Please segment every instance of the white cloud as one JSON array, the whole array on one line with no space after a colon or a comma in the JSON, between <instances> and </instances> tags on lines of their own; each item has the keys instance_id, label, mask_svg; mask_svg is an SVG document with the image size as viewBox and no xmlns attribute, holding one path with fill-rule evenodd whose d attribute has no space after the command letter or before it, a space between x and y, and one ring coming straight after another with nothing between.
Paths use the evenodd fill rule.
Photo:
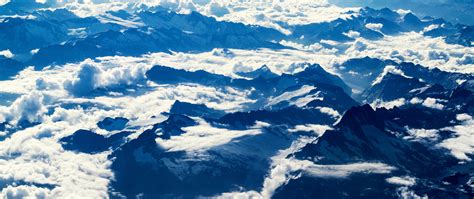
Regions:
<instances>
[{"instance_id":1,"label":"white cloud","mask_svg":"<svg viewBox=\"0 0 474 199\"><path fill-rule=\"evenodd\" d=\"M348 176L353 173L364 173L369 174L373 173L378 174L386 174L396 169L395 167L389 166L385 164L379 163L352 163L354 164L338 165L320 165L310 164L306 166L306 163L304 169L306 173L314 177L329 177L344 178Z\"/></svg>"},{"instance_id":2,"label":"white cloud","mask_svg":"<svg viewBox=\"0 0 474 199\"><path fill-rule=\"evenodd\" d=\"M430 68L438 68L445 71L449 71L465 73L474 73L474 63L470 61L470 57L474 56L474 48L451 44L447 44L443 37L430 38L432 37L425 37L422 33L412 32L408 33L402 33L394 36L386 35L382 39L376 40L370 40L359 37L354 41L346 42L332 42L328 48L321 46L317 48L309 48L309 46L319 46L316 44L324 43L324 41L306 46L299 44L292 44L289 42L283 42L282 44L288 45L297 49L305 53L311 53L317 56L322 56L326 57L314 63L319 63L327 68L333 67L335 63L341 63L350 58L361 58L367 56L384 60L393 60L397 62L410 62ZM430 53L433 54L432 51L439 52L443 52L450 58L446 59L430 59ZM411 43L408 47L407 43Z\"/></svg>"},{"instance_id":3,"label":"white cloud","mask_svg":"<svg viewBox=\"0 0 474 199\"><path fill-rule=\"evenodd\" d=\"M462 113L464 114L458 114L456 115L456 119L459 121L467 121L472 120L472 116L468 115L470 114Z\"/></svg>"},{"instance_id":4,"label":"white cloud","mask_svg":"<svg viewBox=\"0 0 474 199\"><path fill-rule=\"evenodd\" d=\"M341 117L340 113L337 111L329 107L315 107L315 109L317 109L322 113L324 113L334 118L336 118L336 119Z\"/></svg>"},{"instance_id":5,"label":"white cloud","mask_svg":"<svg viewBox=\"0 0 474 199\"><path fill-rule=\"evenodd\" d=\"M0 143L0 156L3 158L0 161L0 181L9 182L16 182L21 181L27 183L52 185L54 188L38 188L31 186L18 186L12 185L2 190L2 194L34 197L44 195L48 198L102 198L108 196L108 186L112 173L108 168L110 163L107 159L107 153L94 155L84 154L77 154L63 150L61 146L58 142L58 139L75 131L81 124L72 124L63 122L51 123L47 121L41 124L15 133Z\"/></svg>"},{"instance_id":6,"label":"white cloud","mask_svg":"<svg viewBox=\"0 0 474 199\"><path fill-rule=\"evenodd\" d=\"M11 122L15 124L20 121L26 121L34 123L43 121L43 116L47 110L43 103L43 95L39 92L34 91L29 94L24 95L14 101L10 107L0 107L0 120Z\"/></svg>"},{"instance_id":7,"label":"white cloud","mask_svg":"<svg viewBox=\"0 0 474 199\"><path fill-rule=\"evenodd\" d=\"M195 126L188 127L182 128L185 133L179 136L174 136L168 140L164 140L160 138L157 138L156 141L158 144L169 151L204 151L217 146L229 143L232 140L236 138L251 135L257 135L262 133L260 129L238 130L228 130L223 128L219 128L213 127L204 121L199 119L199 125Z\"/></svg>"},{"instance_id":8,"label":"white cloud","mask_svg":"<svg viewBox=\"0 0 474 199\"><path fill-rule=\"evenodd\" d=\"M396 107L400 107L406 104L406 100L404 98L400 98L395 100L386 102L379 99L376 100L370 104L372 107L379 108L383 107L389 109Z\"/></svg>"},{"instance_id":9,"label":"white cloud","mask_svg":"<svg viewBox=\"0 0 474 199\"><path fill-rule=\"evenodd\" d=\"M428 32L435 29L439 28L439 25L437 24L433 24L429 26L424 28L423 32Z\"/></svg>"},{"instance_id":10,"label":"white cloud","mask_svg":"<svg viewBox=\"0 0 474 199\"><path fill-rule=\"evenodd\" d=\"M93 63L89 64L87 63L83 63L85 64L80 65L81 68L76 77L76 79L70 81L66 81L64 85L65 89L72 93L72 94L82 96L82 95L86 95L93 91L96 87L96 82L98 83L99 82L98 77L101 73L101 69L94 64ZM90 62L92 61L87 61Z\"/></svg>"},{"instance_id":11,"label":"white cloud","mask_svg":"<svg viewBox=\"0 0 474 199\"><path fill-rule=\"evenodd\" d=\"M317 93L310 95L309 93L315 89L317 88L313 86L303 85L302 87L296 90L292 91L285 92L279 96L270 98L267 106L269 107L285 101L290 103L291 105L295 105L299 107L302 107L314 100L322 100L322 97L319 97L319 93Z\"/></svg>"},{"instance_id":12,"label":"white cloud","mask_svg":"<svg viewBox=\"0 0 474 199\"><path fill-rule=\"evenodd\" d=\"M380 32L383 27L383 24L377 23L369 23L365 25L366 28L379 32Z\"/></svg>"},{"instance_id":13,"label":"white cloud","mask_svg":"<svg viewBox=\"0 0 474 199\"><path fill-rule=\"evenodd\" d=\"M429 97L425 99L422 104L423 106L431 108L436 109L442 110L444 107L445 106L437 102L443 101L438 99L433 98L429 98Z\"/></svg>"},{"instance_id":14,"label":"white cloud","mask_svg":"<svg viewBox=\"0 0 474 199\"><path fill-rule=\"evenodd\" d=\"M144 5L151 6L159 6L176 11L180 13L187 13L191 11L197 11L205 15L213 16L220 20L239 22L247 24L253 24L273 28L285 33L290 33L286 26L280 24L283 22L291 25L298 24L304 24L328 21L340 18L348 18L355 14L347 12L349 11L357 12L360 8L343 8L329 4L326 0L315 0L311 1L307 0L293 1L262 1L258 0L242 1L201 0L137 0L132 2L124 0L44 0L45 6L56 7L65 7L71 10L80 16L102 15L107 11L114 11L123 9L130 10Z\"/></svg>"},{"instance_id":15,"label":"white cloud","mask_svg":"<svg viewBox=\"0 0 474 199\"><path fill-rule=\"evenodd\" d=\"M332 128L326 125L325 125L307 124L305 125L298 125L291 129L288 129L289 132L299 132L297 131L311 132L315 133L315 135L319 137L320 136L326 131L332 129Z\"/></svg>"},{"instance_id":16,"label":"white cloud","mask_svg":"<svg viewBox=\"0 0 474 199\"><path fill-rule=\"evenodd\" d=\"M309 143L314 141L316 138L302 137L297 140L295 140L289 148L279 151L279 153L272 158L272 166L268 175L264 181L263 188L259 191L236 192L224 193L217 197L218 198L251 197L250 196L258 198L271 198L275 191L290 180L300 177L299 173L301 172L309 176L321 178L345 178L354 173L364 173L368 174L373 173L385 174L393 171L397 168L381 163L357 163L341 165L319 165L307 160L287 159L288 155L297 151Z\"/></svg>"},{"instance_id":17,"label":"white cloud","mask_svg":"<svg viewBox=\"0 0 474 199\"><path fill-rule=\"evenodd\" d=\"M380 174L386 174L391 172L397 168L379 163L357 163L341 165L318 165L306 160L285 159L280 162L277 166L272 169L269 177L265 181L264 187L261 193L264 198L270 198L273 194L275 190L286 182L290 179L296 178L296 176L292 176L291 173L295 173L296 171L300 171L307 175L311 177L324 178L345 178L355 173L362 173L369 174L373 173Z\"/></svg>"},{"instance_id":18,"label":"white cloud","mask_svg":"<svg viewBox=\"0 0 474 199\"><path fill-rule=\"evenodd\" d=\"M398 189L397 188L397 193L400 198L403 199L428 199L428 197L427 195L421 196L417 195L414 191L408 189L408 187L402 187Z\"/></svg>"},{"instance_id":19,"label":"white cloud","mask_svg":"<svg viewBox=\"0 0 474 199\"><path fill-rule=\"evenodd\" d=\"M149 69L147 65L143 64L131 65L108 65L105 63L96 63L89 59L88 59L79 64L79 70L74 80L65 81L64 85L65 89L76 95L82 96L83 95L87 95L91 92L98 88L112 88L116 86L136 85L144 81L146 71Z\"/></svg>"},{"instance_id":20,"label":"white cloud","mask_svg":"<svg viewBox=\"0 0 474 199\"><path fill-rule=\"evenodd\" d=\"M413 78L408 76L407 76L399 69L397 67L392 65L387 65L389 66L386 66L381 74L372 82L372 86L380 83L383 79L388 73L394 74L402 76L406 78Z\"/></svg>"},{"instance_id":21,"label":"white cloud","mask_svg":"<svg viewBox=\"0 0 474 199\"><path fill-rule=\"evenodd\" d=\"M416 184L416 178L408 176L398 177L394 176L396 177L391 177L386 179L387 182L392 184L406 186L412 186Z\"/></svg>"},{"instance_id":22,"label":"white cloud","mask_svg":"<svg viewBox=\"0 0 474 199\"><path fill-rule=\"evenodd\" d=\"M3 56L7 58L13 58L14 55L13 54L9 49L5 50L0 51L0 56Z\"/></svg>"},{"instance_id":23,"label":"white cloud","mask_svg":"<svg viewBox=\"0 0 474 199\"><path fill-rule=\"evenodd\" d=\"M43 199L51 197L50 196L50 190L49 190L45 188L41 188L33 186L27 186L23 185L19 186L13 186L9 185L1 191L0 196L2 198L39 198Z\"/></svg>"},{"instance_id":24,"label":"white cloud","mask_svg":"<svg viewBox=\"0 0 474 199\"><path fill-rule=\"evenodd\" d=\"M437 140L439 136L439 134L438 136L439 130L435 129L411 129L407 128L407 134L408 132L409 136L405 137L406 139L423 140Z\"/></svg>"},{"instance_id":25,"label":"white cloud","mask_svg":"<svg viewBox=\"0 0 474 199\"><path fill-rule=\"evenodd\" d=\"M348 32L343 34L351 38L355 39L360 37L360 33L356 31L351 30Z\"/></svg>"},{"instance_id":26,"label":"white cloud","mask_svg":"<svg viewBox=\"0 0 474 199\"><path fill-rule=\"evenodd\" d=\"M413 98L409 101L411 104L419 104L423 103L423 100L417 97L415 97Z\"/></svg>"},{"instance_id":27,"label":"white cloud","mask_svg":"<svg viewBox=\"0 0 474 199\"><path fill-rule=\"evenodd\" d=\"M334 20L338 18L348 18L354 14L347 14L348 10L358 11L358 8L341 8L330 4L325 0L310 1L306 0L304 1L251 1L227 3L227 6L229 10L229 14L225 15L222 17L218 17L218 19L238 22L242 22L246 24L254 24L277 29L278 30L284 33L291 33L285 26L281 26L279 22L283 22L289 24L289 25L314 23Z\"/></svg>"},{"instance_id":28,"label":"white cloud","mask_svg":"<svg viewBox=\"0 0 474 199\"><path fill-rule=\"evenodd\" d=\"M450 150L453 156L463 161L471 161L471 157L470 159L467 154L474 155L474 121L471 116L470 120L465 120L462 124L451 127L446 127L441 130L447 130L455 132L455 137L446 139L437 145ZM468 119L464 114L460 119Z\"/></svg>"},{"instance_id":29,"label":"white cloud","mask_svg":"<svg viewBox=\"0 0 474 199\"><path fill-rule=\"evenodd\" d=\"M264 198L261 194L255 191L250 191L248 192L236 192L224 193L218 196L217 196L213 198L224 199L248 199L250 198L255 199Z\"/></svg>"},{"instance_id":30,"label":"white cloud","mask_svg":"<svg viewBox=\"0 0 474 199\"><path fill-rule=\"evenodd\" d=\"M410 101L411 104L420 104L426 107L436 109L442 110L444 107L444 105L439 102L445 102L445 100L438 99L429 97L424 100L417 97L413 98Z\"/></svg>"}]
</instances>

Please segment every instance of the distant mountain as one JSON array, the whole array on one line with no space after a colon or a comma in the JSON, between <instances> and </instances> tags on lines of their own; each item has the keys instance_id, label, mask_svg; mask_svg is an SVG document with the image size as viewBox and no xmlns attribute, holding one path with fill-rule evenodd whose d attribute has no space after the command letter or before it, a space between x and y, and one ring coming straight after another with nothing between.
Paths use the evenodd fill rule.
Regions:
<instances>
[{"instance_id":1,"label":"distant mountain","mask_svg":"<svg viewBox=\"0 0 474 199\"><path fill-rule=\"evenodd\" d=\"M261 100L267 103L266 108L275 109L279 109L291 106L295 104L289 100L299 100L298 106L321 107L331 107L341 112L343 112L352 106L359 104L350 97L350 89L340 78L327 72L318 65L308 65L303 71L293 74L283 74L279 76L264 78L260 76L254 79L234 79L224 76L210 73L200 70L193 72L161 66L155 66L146 73L147 78L159 84L168 84L191 83L200 84L206 86L220 87L229 86L244 89L255 89L253 96L255 96L257 100ZM292 95L291 92L305 85L315 87L307 92L296 95L286 99L285 95ZM279 95L282 100L276 100ZM273 99L266 99L271 96ZM259 107L253 107L254 109Z\"/></svg>"},{"instance_id":2,"label":"distant mountain","mask_svg":"<svg viewBox=\"0 0 474 199\"><path fill-rule=\"evenodd\" d=\"M409 93L414 92L418 89L422 89L428 85L419 81L418 79L410 77L406 77L396 74L391 73L387 73L380 82L374 85L362 93L362 99L369 101L367 102L372 102L378 99L384 101L392 101L400 98Z\"/></svg>"},{"instance_id":3,"label":"distant mountain","mask_svg":"<svg viewBox=\"0 0 474 199\"><path fill-rule=\"evenodd\" d=\"M377 78L382 75L387 66L393 67L391 70L396 70L402 72L405 76L413 78L410 81L419 81L421 82L412 84L420 87L421 89L422 84L439 85L448 90L454 89L459 86L459 82L473 79L472 75L459 73L442 71L436 68L431 69L420 65L406 62L399 63L389 60L383 60L367 57L362 58L357 58L348 60L337 67L342 79L352 88L357 90L361 93L355 95L355 97L361 100L367 98L359 96L364 90L371 89L373 90L372 85ZM395 85L399 82L391 82L390 80L386 80L384 84L390 83L397 87L402 85ZM386 92L391 92L396 94L395 90L386 90ZM402 96L406 93L399 92L398 95ZM393 74L388 77L393 77Z\"/></svg>"},{"instance_id":4,"label":"distant mountain","mask_svg":"<svg viewBox=\"0 0 474 199\"><path fill-rule=\"evenodd\" d=\"M256 40L263 41L269 41L273 40L278 41L284 38L286 36L278 31L273 29L257 26L245 25L241 23L234 23L223 21L217 21L215 18L206 16L194 11L188 14L181 14L174 12L170 12L166 10L158 10L156 11L152 10L150 11L143 11L136 14L145 25L158 29L178 29L190 34L205 35L214 35L220 37L228 35L252 35ZM240 40L243 42L246 40Z\"/></svg>"},{"instance_id":5,"label":"distant mountain","mask_svg":"<svg viewBox=\"0 0 474 199\"><path fill-rule=\"evenodd\" d=\"M25 67L22 63L12 59L3 57L4 56L0 56L0 80L6 80L10 79L14 76L20 71L24 69L25 69Z\"/></svg>"},{"instance_id":6,"label":"distant mountain","mask_svg":"<svg viewBox=\"0 0 474 199\"><path fill-rule=\"evenodd\" d=\"M210 108L203 104L194 104L177 100L172 106L170 110L170 114L180 114L189 116L193 117L197 117L213 119L217 119L221 117L226 114L224 111L216 110Z\"/></svg>"},{"instance_id":7,"label":"distant mountain","mask_svg":"<svg viewBox=\"0 0 474 199\"><path fill-rule=\"evenodd\" d=\"M36 49L40 49L50 45L58 45L69 40L110 30L118 30L122 27L116 24L104 23L93 17L80 18L68 10L62 9L57 9L53 11L47 10L34 11L36 12L30 14L35 17L33 19L14 17L6 17L0 24L0 37L3 41L0 45L0 49L9 49L15 54L19 54L25 56L31 56L30 52Z\"/></svg>"},{"instance_id":8,"label":"distant mountain","mask_svg":"<svg viewBox=\"0 0 474 199\"><path fill-rule=\"evenodd\" d=\"M146 73L148 78L153 81L160 84L192 83L195 83L207 86L230 86L249 89L254 86L259 92L270 93L280 92L292 86L308 84L327 84L340 87L350 94L350 88L338 77L327 72L317 64L313 65L308 65L303 72L292 74L283 74L283 75L271 78L258 78L250 80L244 79L234 79L222 75L212 74L202 70L195 71L193 72L180 69L174 69L169 67L159 66L155 66Z\"/></svg>"},{"instance_id":9,"label":"distant mountain","mask_svg":"<svg viewBox=\"0 0 474 199\"><path fill-rule=\"evenodd\" d=\"M265 65L253 71L247 72L237 72L236 74L242 77L250 78L254 79L259 78L266 78L264 79L274 78L278 76L278 75L274 73Z\"/></svg>"},{"instance_id":10,"label":"distant mountain","mask_svg":"<svg viewBox=\"0 0 474 199\"><path fill-rule=\"evenodd\" d=\"M440 37L445 37L446 42L456 44L467 46L472 46L474 32L472 26L460 25L454 25L441 19L426 18L420 19L412 13L401 14L386 8L380 10L364 7L358 13L347 19L338 19L333 21L327 22L293 26L291 37L294 41L305 44L312 44L324 40L332 40L342 42L352 41L355 39L348 36L347 32L352 31L358 32L360 36L366 39L373 40L381 39L386 35L396 35L405 32L415 31L419 32L424 30L428 27L436 27L436 28L423 33L427 36Z\"/></svg>"}]
</instances>

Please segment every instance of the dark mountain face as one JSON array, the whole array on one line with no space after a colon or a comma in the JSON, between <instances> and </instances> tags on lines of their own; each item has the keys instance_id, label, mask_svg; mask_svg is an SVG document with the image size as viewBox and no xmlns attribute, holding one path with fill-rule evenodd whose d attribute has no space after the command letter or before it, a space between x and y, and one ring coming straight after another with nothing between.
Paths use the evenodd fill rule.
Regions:
<instances>
[{"instance_id":1,"label":"dark mountain face","mask_svg":"<svg viewBox=\"0 0 474 199\"><path fill-rule=\"evenodd\" d=\"M397 74L387 73L383 78L380 83L375 84L370 88L366 90L362 93L362 98L368 101L368 102L372 102L376 100L388 101L392 101L400 98L404 94L408 94L415 91L415 89L419 89L427 86L426 84L421 82L417 79L410 77L405 77Z\"/></svg>"},{"instance_id":2,"label":"dark mountain face","mask_svg":"<svg viewBox=\"0 0 474 199\"><path fill-rule=\"evenodd\" d=\"M225 115L225 111L215 110L211 108L210 108L203 104L195 104L184 102L177 100L172 106L170 110L170 114L180 114L189 116L194 117L208 118L213 119L217 119Z\"/></svg>"},{"instance_id":3,"label":"dark mountain face","mask_svg":"<svg viewBox=\"0 0 474 199\"><path fill-rule=\"evenodd\" d=\"M119 130L123 130L126 126L129 121L128 119L120 117L114 118L113 118L108 117L103 120L97 123L97 126L102 129L109 131Z\"/></svg>"},{"instance_id":4,"label":"dark mountain face","mask_svg":"<svg viewBox=\"0 0 474 199\"><path fill-rule=\"evenodd\" d=\"M184 133L185 133L181 128L185 127L194 126L198 124L192 119L188 117L183 115L171 114L168 118L168 119L158 124L154 125L152 131L154 131L158 133L158 137L162 138L163 139L169 139L173 136L178 136Z\"/></svg>"},{"instance_id":5,"label":"dark mountain face","mask_svg":"<svg viewBox=\"0 0 474 199\"><path fill-rule=\"evenodd\" d=\"M277 125L281 125L294 126L299 125L316 123L325 124L331 124L335 122L335 119L330 117L326 114L322 113L318 110L314 109L302 109L294 107L289 107L274 111L264 110L260 110L248 112L241 112L231 113L224 116L216 121L216 123L229 125L230 127L240 129L244 129L249 127L255 125L257 121L266 122Z\"/></svg>"},{"instance_id":6,"label":"dark mountain face","mask_svg":"<svg viewBox=\"0 0 474 199\"><path fill-rule=\"evenodd\" d=\"M131 133L129 132L122 132L114 134L109 137L106 137L87 130L79 130L70 136L65 137L60 140L64 149L68 150L94 154L95 153L103 152L103 151L116 148L125 142L125 137Z\"/></svg>"},{"instance_id":7,"label":"dark mountain face","mask_svg":"<svg viewBox=\"0 0 474 199\"><path fill-rule=\"evenodd\" d=\"M342 79L351 87L361 92L362 91L370 87L373 81L383 72L384 68L388 65L394 64L396 63L388 63L385 61L373 58L367 57L357 59L352 59L348 60L338 67Z\"/></svg>"},{"instance_id":8,"label":"dark mountain face","mask_svg":"<svg viewBox=\"0 0 474 199\"><path fill-rule=\"evenodd\" d=\"M442 180L449 171L457 167L457 160L441 149L432 147L428 144L406 140L403 134L403 127L420 128L437 128L429 124L437 123L436 118L446 113L426 109L420 110L419 114L409 114L416 112L418 108L390 109L381 109L373 110L368 104L360 107L354 107L347 111L334 129L326 132L318 140L303 147L301 151L296 152L292 157L303 160L309 160L322 165L346 164L360 162L380 162L398 167L395 175L411 175L421 179L415 190L432 197L437 197L436 194L453 197L467 197L469 193L453 193L448 190L460 185L444 184ZM387 175L371 174L369 178L355 174L347 179L320 179L302 174L303 177L292 180L286 185L279 189L275 196L280 197L288 196L288 194L295 194L302 197L307 197L311 194L304 194L295 192L297 186L303 189L314 188L337 189L337 185L344 184L361 188L357 190L346 189L351 196L362 197L373 195L383 195L389 198L396 198L394 187L383 180ZM323 197L333 197L338 196L339 192L322 191ZM448 123L454 116L444 119L444 123ZM368 179L368 182L361 183L361 179ZM420 125L428 121L428 125ZM392 132L402 132L402 134L396 134Z\"/></svg>"},{"instance_id":9,"label":"dark mountain face","mask_svg":"<svg viewBox=\"0 0 474 199\"><path fill-rule=\"evenodd\" d=\"M154 140L159 137L151 130L146 131L137 138L122 146L111 155L114 161L111 167L115 174L115 179L111 185L114 191L118 191L122 195L129 197L141 194L145 197L178 197L213 196L240 186L246 189L256 189L262 184L267 170L270 165L270 160L265 158L276 154L279 149L287 148L292 140L291 136L283 134L278 131L269 129L257 136L246 136L229 143L211 148L204 153L200 152L196 155L203 154L202 158L194 157L192 153L187 153L183 151L167 151L161 148ZM248 149L254 151L254 153L248 153Z\"/></svg>"}]
</instances>

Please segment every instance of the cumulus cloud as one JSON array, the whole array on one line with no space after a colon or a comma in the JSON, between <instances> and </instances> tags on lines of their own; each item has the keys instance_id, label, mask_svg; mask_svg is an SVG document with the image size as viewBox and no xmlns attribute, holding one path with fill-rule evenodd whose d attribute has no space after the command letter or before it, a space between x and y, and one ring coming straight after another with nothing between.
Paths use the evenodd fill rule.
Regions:
<instances>
[{"instance_id":1,"label":"cumulus cloud","mask_svg":"<svg viewBox=\"0 0 474 199\"><path fill-rule=\"evenodd\" d=\"M411 104L418 104L423 103L423 100L417 97L415 97L413 98L409 101Z\"/></svg>"},{"instance_id":2,"label":"cumulus cloud","mask_svg":"<svg viewBox=\"0 0 474 199\"><path fill-rule=\"evenodd\" d=\"M207 7L208 7L208 13L209 13L215 16L220 17L225 16L223 15L229 14L229 11L225 5L217 3L218 2L211 2L213 3L209 3Z\"/></svg>"},{"instance_id":3,"label":"cumulus cloud","mask_svg":"<svg viewBox=\"0 0 474 199\"><path fill-rule=\"evenodd\" d=\"M397 196L398 194L399 198L406 199L428 199L428 197L427 195L421 196L417 195L414 191L408 189L408 187L402 187L398 189L397 190Z\"/></svg>"},{"instance_id":4,"label":"cumulus cloud","mask_svg":"<svg viewBox=\"0 0 474 199\"><path fill-rule=\"evenodd\" d=\"M101 73L101 69L95 65L93 64L85 63L80 66L81 68L77 75L75 80L70 81L66 81L64 85L65 89L69 90L72 93L76 95L86 95L93 91L96 87L96 82L99 82L98 77Z\"/></svg>"},{"instance_id":5,"label":"cumulus cloud","mask_svg":"<svg viewBox=\"0 0 474 199\"><path fill-rule=\"evenodd\" d=\"M12 186L10 185L5 188L1 190L0 197L5 198L49 198L50 196L50 190L49 190L45 188L41 188L33 186L27 186L23 185L19 186Z\"/></svg>"},{"instance_id":6,"label":"cumulus cloud","mask_svg":"<svg viewBox=\"0 0 474 199\"><path fill-rule=\"evenodd\" d=\"M274 28L285 33L289 33L288 26L283 24L305 24L333 20L339 18L347 18L353 15L350 11L357 11L359 8L342 8L328 3L327 0L315 0L311 1L307 0L295 1L262 1L258 0L242 1L201 0L137 0L132 2L124 0L37 0L42 3L27 9L36 9L39 7L66 7L80 16L100 15L107 11L124 9L129 10L142 7L143 5L150 6L159 6L182 13L193 11L197 11L206 15L215 17L220 20L239 22L247 24L254 24ZM35 0L28 0L32 6ZM16 1L24 1L22 0L13 0Z\"/></svg>"},{"instance_id":7,"label":"cumulus cloud","mask_svg":"<svg viewBox=\"0 0 474 199\"><path fill-rule=\"evenodd\" d=\"M0 56L3 56L7 58L13 58L14 55L13 54L10 50L6 49L8 50L4 50L0 51Z\"/></svg>"},{"instance_id":8,"label":"cumulus cloud","mask_svg":"<svg viewBox=\"0 0 474 199\"><path fill-rule=\"evenodd\" d=\"M427 98L423 101L422 105L430 108L442 110L444 107L444 105L437 102L443 101L438 99L432 98Z\"/></svg>"},{"instance_id":9,"label":"cumulus cloud","mask_svg":"<svg viewBox=\"0 0 474 199\"><path fill-rule=\"evenodd\" d=\"M444 107L444 105L440 103L445 102L445 100L433 98L427 97L429 98L424 99L424 100L417 97L414 98L412 98L409 102L412 104L420 104L423 106L430 108L442 110Z\"/></svg>"},{"instance_id":10,"label":"cumulus cloud","mask_svg":"<svg viewBox=\"0 0 474 199\"><path fill-rule=\"evenodd\" d=\"M450 58L450 55L445 52L437 51L429 51L428 56L429 59L432 60L443 60L444 62L448 62Z\"/></svg>"},{"instance_id":11,"label":"cumulus cloud","mask_svg":"<svg viewBox=\"0 0 474 199\"><path fill-rule=\"evenodd\" d=\"M135 85L139 83L145 79L145 74L148 69L148 65L140 64L133 66L128 65L116 66L93 62L92 60L88 59L79 65L80 70L77 72L76 76L73 80L69 80L64 83L65 89L75 95L82 96L87 95L99 88L113 88L119 86Z\"/></svg>"},{"instance_id":12,"label":"cumulus cloud","mask_svg":"<svg viewBox=\"0 0 474 199\"><path fill-rule=\"evenodd\" d=\"M407 129L407 133L410 135L404 138L408 139L412 139L420 141L425 140L429 140L433 141L438 139L439 135L438 136L439 130L435 129Z\"/></svg>"},{"instance_id":13,"label":"cumulus cloud","mask_svg":"<svg viewBox=\"0 0 474 199\"><path fill-rule=\"evenodd\" d=\"M410 62L422 65L429 68L438 68L445 71L451 71L465 73L474 73L474 65L471 61L470 57L474 56L474 52L473 48L454 44L447 44L442 37L437 37L433 38L424 36L422 32L408 32L393 36L385 35L384 38L377 40L369 40L358 37L355 41L347 42L342 42L337 44L339 51L332 52L334 60L341 62L349 58L362 57L367 57L377 58L385 60L389 59L399 62ZM328 56L332 53L326 50L335 48L333 47L319 49L311 49L311 51L319 56L323 55ZM291 46L301 50L310 51L306 46L298 47L297 45ZM319 63L324 63L328 61L323 61ZM410 45L406 45L408 42Z\"/></svg>"},{"instance_id":14,"label":"cumulus cloud","mask_svg":"<svg viewBox=\"0 0 474 199\"><path fill-rule=\"evenodd\" d=\"M58 139L77 130L79 124L71 124L63 122L54 123L44 122L39 125L16 132L0 143L0 155L2 159L0 162L0 181L5 182L6 188L2 189L2 194L7 196L30 197L34 198L44 196L47 198L73 198L77 197L86 198L102 198L108 196L108 184L112 174L108 168L110 163L107 159L107 154L99 154L95 155L83 154L77 154L70 152L64 151L58 141ZM24 182L30 184L42 184L51 186L40 188L33 186L16 186L14 182Z\"/></svg>"},{"instance_id":15,"label":"cumulus cloud","mask_svg":"<svg viewBox=\"0 0 474 199\"><path fill-rule=\"evenodd\" d=\"M15 124L20 121L25 121L33 123L41 122L43 120L43 116L47 110L43 103L43 95L39 92L33 91L32 93L25 95L21 96L21 97L14 101L10 107L0 107L0 121L3 120L3 122L11 122Z\"/></svg>"},{"instance_id":16,"label":"cumulus cloud","mask_svg":"<svg viewBox=\"0 0 474 199\"><path fill-rule=\"evenodd\" d=\"M456 119L459 121L467 121L472 120L472 116L468 115L470 114L462 113L464 114L458 114L456 115Z\"/></svg>"}]
</instances>

